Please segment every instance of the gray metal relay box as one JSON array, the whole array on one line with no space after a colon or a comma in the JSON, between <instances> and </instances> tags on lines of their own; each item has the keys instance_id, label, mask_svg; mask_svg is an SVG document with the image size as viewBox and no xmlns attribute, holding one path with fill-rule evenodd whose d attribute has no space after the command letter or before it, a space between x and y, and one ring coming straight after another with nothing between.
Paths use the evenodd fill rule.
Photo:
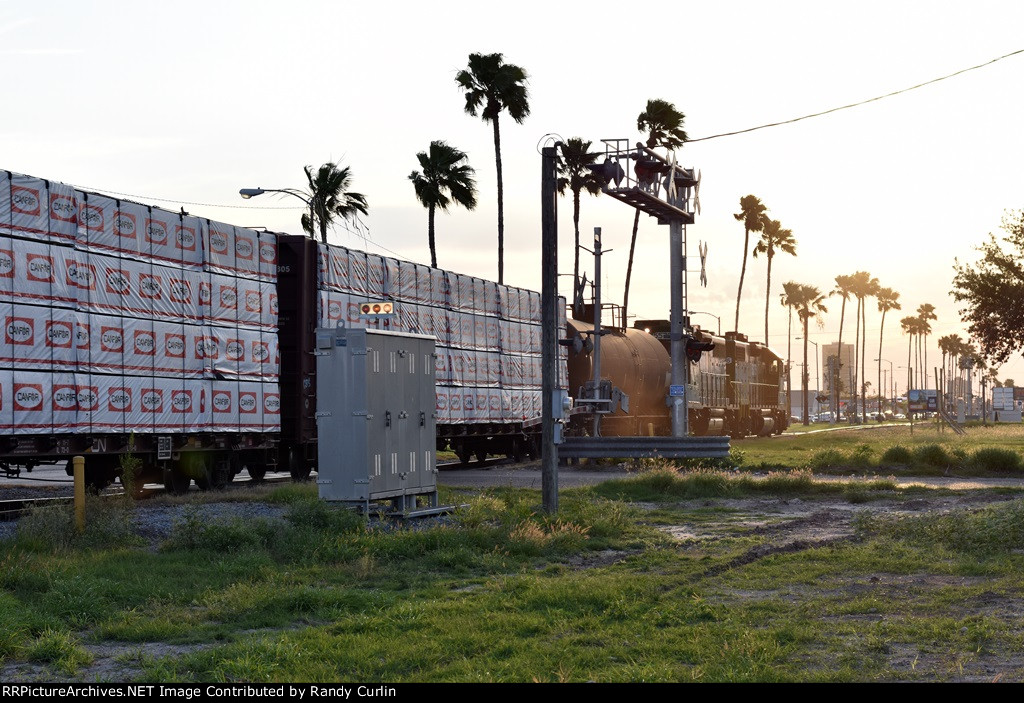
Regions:
<instances>
[{"instance_id":1,"label":"gray metal relay box","mask_svg":"<svg viewBox=\"0 0 1024 703\"><path fill-rule=\"evenodd\" d=\"M326 501L359 502L368 509L370 502L390 500L405 513L416 508L417 496L426 496L430 506L437 506L435 415L435 338L431 336L338 327L316 329L317 385L318 469L319 497Z\"/></svg>"}]
</instances>

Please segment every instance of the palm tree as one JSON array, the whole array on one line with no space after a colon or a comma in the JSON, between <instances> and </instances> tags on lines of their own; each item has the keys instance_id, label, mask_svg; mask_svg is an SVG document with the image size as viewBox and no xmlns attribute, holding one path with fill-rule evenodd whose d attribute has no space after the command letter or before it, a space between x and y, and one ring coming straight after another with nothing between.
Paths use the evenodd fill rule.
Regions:
<instances>
[{"instance_id":1,"label":"palm tree","mask_svg":"<svg viewBox=\"0 0 1024 703\"><path fill-rule=\"evenodd\" d=\"M904 334L908 334L908 362L907 366L908 372L906 389L908 393L914 388L913 381L913 368L911 362L911 353L913 342L918 326L919 319L910 315L901 319L901 324Z\"/></svg>"},{"instance_id":2,"label":"palm tree","mask_svg":"<svg viewBox=\"0 0 1024 703\"><path fill-rule=\"evenodd\" d=\"M360 227L359 215L368 216L368 204L364 195L349 190L352 178L349 167L340 168L337 163L325 163L314 174L311 166L305 166L304 171L308 181L308 195L311 212L301 216L301 227L311 236L315 236L315 230L318 225L323 243L327 243L327 229L339 218ZM316 216L316 222L312 221L311 216Z\"/></svg>"},{"instance_id":3,"label":"palm tree","mask_svg":"<svg viewBox=\"0 0 1024 703\"><path fill-rule=\"evenodd\" d=\"M437 268L435 232L435 212L437 208L446 213L452 203L463 206L468 210L473 210L476 206L476 184L474 178L475 170L468 165L467 154L443 141L432 141L427 152L421 152L416 155L423 172L413 171L408 177L413 184L416 197L428 210L428 238L432 267Z\"/></svg>"},{"instance_id":4,"label":"palm tree","mask_svg":"<svg viewBox=\"0 0 1024 703\"><path fill-rule=\"evenodd\" d=\"M782 229L779 220L770 220L766 218L763 226L761 238L755 246L753 253L755 259L759 253L767 255L767 275L765 321L765 346L769 345L768 322L772 261L777 250L791 255L796 256L796 241L790 229Z\"/></svg>"},{"instance_id":5,"label":"palm tree","mask_svg":"<svg viewBox=\"0 0 1024 703\"><path fill-rule=\"evenodd\" d=\"M783 292L780 297L781 304L789 309L787 340L787 354L786 375L787 381L786 385L787 391L787 416L791 415L791 381L790 377L791 359L791 345L792 317L793 313L799 293L799 288L800 284L793 282L785 282L783 285Z\"/></svg>"},{"instance_id":6,"label":"palm tree","mask_svg":"<svg viewBox=\"0 0 1024 703\"><path fill-rule=\"evenodd\" d=\"M866 319L865 310L867 297L874 295L879 286L877 278L872 278L868 272L858 271L853 274L854 281L853 292L858 302L857 310L858 320L855 343L860 342L855 351L855 358L859 360L859 364L855 362L855 366L860 365L859 385L861 398L860 409L862 419L866 422L866 394L864 384L866 377L865 369L866 345ZM854 383L854 393L856 397L858 384Z\"/></svg>"},{"instance_id":7,"label":"palm tree","mask_svg":"<svg viewBox=\"0 0 1024 703\"><path fill-rule=\"evenodd\" d=\"M841 380L841 370L843 365L842 358L842 343L845 314L845 306L849 298L853 291L855 281L853 275L839 275L835 277L836 286L830 294L842 297L840 328L839 332L838 349L838 356L834 371L835 379L835 386L836 407L837 417L839 407Z\"/></svg>"},{"instance_id":8,"label":"palm tree","mask_svg":"<svg viewBox=\"0 0 1024 703\"><path fill-rule=\"evenodd\" d=\"M484 54L469 54L468 69L460 71L456 77L456 82L465 93L465 111L475 118L479 111L483 121L492 123L497 173L498 210L498 282L503 284L504 242L503 203L503 186L499 122L499 114L506 109L515 122L521 124L530 112L526 84L528 74L519 66L504 63L502 53Z\"/></svg>"},{"instance_id":9,"label":"palm tree","mask_svg":"<svg viewBox=\"0 0 1024 703\"><path fill-rule=\"evenodd\" d=\"M645 110L637 116L637 130L648 130L646 146L652 149L660 146L672 150L680 147L687 141L688 137L683 127L685 116L672 103L658 99L648 100ZM628 302L633 261L641 211L636 208L633 226L625 280L622 316L623 321L627 321Z\"/></svg>"},{"instance_id":10,"label":"palm tree","mask_svg":"<svg viewBox=\"0 0 1024 703\"><path fill-rule=\"evenodd\" d=\"M924 323L922 326L924 330L923 335L924 361L923 359L925 373L923 377L925 380L925 389L927 389L927 338L931 331L930 320L936 320L935 310L935 306L927 303L919 305L917 311L919 319Z\"/></svg>"},{"instance_id":11,"label":"palm tree","mask_svg":"<svg viewBox=\"0 0 1024 703\"><path fill-rule=\"evenodd\" d=\"M884 325L886 313L891 310L900 310L901 307L898 301L900 294L891 288L884 287L880 287L877 292L876 296L878 309L882 314L880 329L880 336L878 358L878 384L879 394L882 390L881 377L882 349L884 330ZM881 399L879 402L879 409L881 412Z\"/></svg>"},{"instance_id":12,"label":"palm tree","mask_svg":"<svg viewBox=\"0 0 1024 703\"><path fill-rule=\"evenodd\" d=\"M590 169L600 154L589 150L592 143L579 138L568 138L561 147L557 165L559 176L556 185L559 194L563 196L567 188L573 193L573 215L575 239L573 289L573 312L579 314L576 305L582 294L582 287L579 276L580 246L579 218L580 206L580 195L583 190L595 196L601 193L602 181Z\"/></svg>"},{"instance_id":13,"label":"palm tree","mask_svg":"<svg viewBox=\"0 0 1024 703\"><path fill-rule=\"evenodd\" d=\"M809 423L808 410L809 406L808 385L809 381L808 364L808 326L811 319L817 320L821 324L821 313L827 312L824 302L826 296L817 288L811 285L797 284L798 288L794 290L793 302L803 326L803 356L804 360L802 378L803 408L803 423L806 427Z\"/></svg>"},{"instance_id":14,"label":"palm tree","mask_svg":"<svg viewBox=\"0 0 1024 703\"><path fill-rule=\"evenodd\" d=\"M761 232L767 219L765 215L767 208L755 195L747 195L740 198L741 211L733 215L735 219L744 223L745 237L740 281L738 289L734 328L737 332L739 328L738 319L748 251L749 251L749 236L751 232Z\"/></svg>"}]
</instances>

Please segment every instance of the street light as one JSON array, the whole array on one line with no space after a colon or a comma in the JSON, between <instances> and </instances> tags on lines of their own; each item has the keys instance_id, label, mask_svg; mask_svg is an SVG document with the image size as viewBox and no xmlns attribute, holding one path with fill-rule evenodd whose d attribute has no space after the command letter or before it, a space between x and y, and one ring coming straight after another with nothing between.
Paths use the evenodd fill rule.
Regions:
<instances>
[{"instance_id":1,"label":"street light","mask_svg":"<svg viewBox=\"0 0 1024 703\"><path fill-rule=\"evenodd\" d=\"M893 362L881 358L877 358L872 361L879 362L885 362L890 364L890 379L894 382ZM882 388L880 386L879 391L879 398L881 399ZM879 400L879 412L881 412L881 400ZM895 412L894 407L891 407L891 411Z\"/></svg>"},{"instance_id":2,"label":"street light","mask_svg":"<svg viewBox=\"0 0 1024 703\"><path fill-rule=\"evenodd\" d=\"M310 236L315 236L315 215L313 199L301 192L293 189L275 189L253 188L243 188L239 190L240 196L244 199L249 199L267 193L280 193L287 194L300 199L309 207L310 215Z\"/></svg>"},{"instance_id":3,"label":"street light","mask_svg":"<svg viewBox=\"0 0 1024 703\"><path fill-rule=\"evenodd\" d=\"M702 314L708 315L714 317L718 322L718 336L721 336L721 320L720 316L714 314L709 312L691 310L687 310L689 315Z\"/></svg>"},{"instance_id":4,"label":"street light","mask_svg":"<svg viewBox=\"0 0 1024 703\"><path fill-rule=\"evenodd\" d=\"M819 348L819 344L808 338L806 341L814 345L816 350L815 355L816 377L816 387L815 392L816 396L821 393L820 384L820 366L819 359L820 355ZM817 408L820 414L820 403L815 397L815 401L817 404ZM802 336L798 336L793 339L802 340ZM806 368L804 373L807 373Z\"/></svg>"}]
</instances>

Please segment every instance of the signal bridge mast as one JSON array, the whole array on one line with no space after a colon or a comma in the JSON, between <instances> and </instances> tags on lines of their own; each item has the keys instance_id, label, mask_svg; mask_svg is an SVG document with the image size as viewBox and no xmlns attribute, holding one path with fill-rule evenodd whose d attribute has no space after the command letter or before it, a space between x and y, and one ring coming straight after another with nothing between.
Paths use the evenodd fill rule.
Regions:
<instances>
[{"instance_id":1,"label":"signal bridge mast","mask_svg":"<svg viewBox=\"0 0 1024 703\"><path fill-rule=\"evenodd\" d=\"M699 191L701 173L677 165L674 154L668 159L640 142L631 147L627 139L605 139L605 161L592 167L592 171L603 180L603 193L647 214L657 218L659 224L669 224L670 310L670 340L671 374L670 391L665 403L671 408L672 437L685 437L689 434L688 411L688 372L687 345L692 331L687 310L686 225L694 223L695 213L700 214Z\"/></svg>"}]
</instances>

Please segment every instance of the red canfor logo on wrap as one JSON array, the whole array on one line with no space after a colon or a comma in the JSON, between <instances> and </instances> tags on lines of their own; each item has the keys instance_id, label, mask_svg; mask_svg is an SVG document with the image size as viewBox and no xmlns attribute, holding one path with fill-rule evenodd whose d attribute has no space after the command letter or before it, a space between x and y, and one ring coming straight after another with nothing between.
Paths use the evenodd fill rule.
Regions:
<instances>
[{"instance_id":1,"label":"red canfor logo on wrap","mask_svg":"<svg viewBox=\"0 0 1024 703\"><path fill-rule=\"evenodd\" d=\"M269 307L271 314L276 316L278 313L278 299L276 293L271 293L269 296Z\"/></svg>"},{"instance_id":2,"label":"red canfor logo on wrap","mask_svg":"<svg viewBox=\"0 0 1024 703\"><path fill-rule=\"evenodd\" d=\"M171 399L171 408L173 413L187 413L192 411L192 405L193 399L191 390L172 390Z\"/></svg>"},{"instance_id":3,"label":"red canfor logo on wrap","mask_svg":"<svg viewBox=\"0 0 1024 703\"><path fill-rule=\"evenodd\" d=\"M242 341L238 339L229 339L227 341L225 351L227 359L233 361L239 361L243 359L244 355L244 345Z\"/></svg>"},{"instance_id":4,"label":"red canfor logo on wrap","mask_svg":"<svg viewBox=\"0 0 1024 703\"><path fill-rule=\"evenodd\" d=\"M253 414L256 412L258 405L257 397L255 392L247 391L239 391L239 409L241 413L249 414Z\"/></svg>"},{"instance_id":5,"label":"red canfor logo on wrap","mask_svg":"<svg viewBox=\"0 0 1024 703\"><path fill-rule=\"evenodd\" d=\"M342 310L342 306L339 301L329 300L328 303L328 319L333 320L337 320L341 318Z\"/></svg>"},{"instance_id":6,"label":"red canfor logo on wrap","mask_svg":"<svg viewBox=\"0 0 1024 703\"><path fill-rule=\"evenodd\" d=\"M14 383L13 388L13 392L14 410L19 411L37 412L43 410L43 395L42 384L18 383Z\"/></svg>"},{"instance_id":7,"label":"red canfor logo on wrap","mask_svg":"<svg viewBox=\"0 0 1024 703\"><path fill-rule=\"evenodd\" d=\"M162 277L152 274L140 273L139 278L140 283L139 288L141 297L149 299L161 299L162 295Z\"/></svg>"},{"instance_id":8,"label":"red canfor logo on wrap","mask_svg":"<svg viewBox=\"0 0 1024 703\"><path fill-rule=\"evenodd\" d=\"M448 401L447 395L440 392L436 393L436 410L443 410L447 409Z\"/></svg>"},{"instance_id":9,"label":"red canfor logo on wrap","mask_svg":"<svg viewBox=\"0 0 1024 703\"><path fill-rule=\"evenodd\" d=\"M11 211L22 215L33 216L39 216L41 211L40 202L40 190L21 186L12 185L10 190L11 192Z\"/></svg>"},{"instance_id":10,"label":"red canfor logo on wrap","mask_svg":"<svg viewBox=\"0 0 1024 703\"><path fill-rule=\"evenodd\" d=\"M199 291L199 298L200 304L208 306L212 302L211 284L202 282L201 281Z\"/></svg>"},{"instance_id":11,"label":"red canfor logo on wrap","mask_svg":"<svg viewBox=\"0 0 1024 703\"><path fill-rule=\"evenodd\" d=\"M160 245L164 245L167 243L168 231L168 225L164 222L152 219L146 219L145 240L153 244Z\"/></svg>"},{"instance_id":12,"label":"red canfor logo on wrap","mask_svg":"<svg viewBox=\"0 0 1024 703\"><path fill-rule=\"evenodd\" d=\"M164 340L165 357L176 358L184 358L186 345L184 335L173 333L165 333Z\"/></svg>"},{"instance_id":13,"label":"red canfor logo on wrap","mask_svg":"<svg viewBox=\"0 0 1024 703\"><path fill-rule=\"evenodd\" d=\"M112 412L131 412L132 398L131 389L124 387L111 387L108 391L107 402L108 410Z\"/></svg>"},{"instance_id":14,"label":"red canfor logo on wrap","mask_svg":"<svg viewBox=\"0 0 1024 703\"><path fill-rule=\"evenodd\" d=\"M211 227L209 240L211 253L219 255L225 255L228 253L229 233L216 228Z\"/></svg>"},{"instance_id":15,"label":"red canfor logo on wrap","mask_svg":"<svg viewBox=\"0 0 1024 703\"><path fill-rule=\"evenodd\" d=\"M28 281L55 283L53 265L53 260L51 257L37 254L28 253L26 256L26 273Z\"/></svg>"},{"instance_id":16,"label":"red canfor logo on wrap","mask_svg":"<svg viewBox=\"0 0 1024 703\"><path fill-rule=\"evenodd\" d=\"M13 278L15 268L13 250L0 249L0 278Z\"/></svg>"},{"instance_id":17,"label":"red canfor logo on wrap","mask_svg":"<svg viewBox=\"0 0 1024 703\"><path fill-rule=\"evenodd\" d=\"M77 386L70 384L53 385L52 409L55 411L73 411L78 409L78 391Z\"/></svg>"},{"instance_id":18,"label":"red canfor logo on wrap","mask_svg":"<svg viewBox=\"0 0 1024 703\"><path fill-rule=\"evenodd\" d=\"M50 211L51 219L77 224L77 217L78 209L76 200L73 196L51 193L50 196Z\"/></svg>"},{"instance_id":19,"label":"red canfor logo on wrap","mask_svg":"<svg viewBox=\"0 0 1024 703\"><path fill-rule=\"evenodd\" d=\"M124 335L123 328L110 326L102 326L100 333L100 342L101 350L105 352L115 353L119 353L123 352L124 342Z\"/></svg>"},{"instance_id":20,"label":"red canfor logo on wrap","mask_svg":"<svg viewBox=\"0 0 1024 703\"><path fill-rule=\"evenodd\" d=\"M262 312L262 296L258 290L246 290L244 293L244 297L246 309L247 312L260 313Z\"/></svg>"},{"instance_id":21,"label":"red canfor logo on wrap","mask_svg":"<svg viewBox=\"0 0 1024 703\"><path fill-rule=\"evenodd\" d=\"M88 323L77 322L75 328L75 346L79 349L90 349L90 340L89 336L90 332L90 328Z\"/></svg>"},{"instance_id":22,"label":"red canfor logo on wrap","mask_svg":"<svg viewBox=\"0 0 1024 703\"><path fill-rule=\"evenodd\" d=\"M5 321L5 339L8 344L17 345L34 345L34 320L30 318L8 316Z\"/></svg>"},{"instance_id":23,"label":"red canfor logo on wrap","mask_svg":"<svg viewBox=\"0 0 1024 703\"><path fill-rule=\"evenodd\" d=\"M128 239L135 239L137 231L137 224L135 215L127 213L121 212L115 217L114 224L114 230L116 235L121 238Z\"/></svg>"},{"instance_id":24,"label":"red canfor logo on wrap","mask_svg":"<svg viewBox=\"0 0 1024 703\"><path fill-rule=\"evenodd\" d=\"M73 333L73 323L70 321L52 320L47 322L46 326L45 343L47 347L64 348L72 348Z\"/></svg>"},{"instance_id":25,"label":"red canfor logo on wrap","mask_svg":"<svg viewBox=\"0 0 1024 703\"><path fill-rule=\"evenodd\" d=\"M135 330L133 336L133 345L135 353L141 355L150 356L154 355L156 346L153 332L146 330Z\"/></svg>"},{"instance_id":26,"label":"red canfor logo on wrap","mask_svg":"<svg viewBox=\"0 0 1024 703\"><path fill-rule=\"evenodd\" d=\"M260 363L264 363L268 361L270 357L269 348L269 343L265 342L260 342L252 341L252 356L253 360Z\"/></svg>"},{"instance_id":27,"label":"red canfor logo on wrap","mask_svg":"<svg viewBox=\"0 0 1024 703\"><path fill-rule=\"evenodd\" d=\"M194 338L195 359L215 359L219 358L219 344L215 338L206 336L202 336Z\"/></svg>"},{"instance_id":28,"label":"red canfor logo on wrap","mask_svg":"<svg viewBox=\"0 0 1024 703\"><path fill-rule=\"evenodd\" d=\"M106 292L117 295L126 295L130 294L130 277L119 269L110 268L106 268L104 276Z\"/></svg>"},{"instance_id":29,"label":"red canfor logo on wrap","mask_svg":"<svg viewBox=\"0 0 1024 703\"><path fill-rule=\"evenodd\" d=\"M152 413L158 413L163 411L163 394L162 389L150 388L142 388L140 396L140 404L143 412Z\"/></svg>"},{"instance_id":30,"label":"red canfor logo on wrap","mask_svg":"<svg viewBox=\"0 0 1024 703\"><path fill-rule=\"evenodd\" d=\"M194 229L177 225L175 228L175 244L177 248L186 251L195 251L196 247L196 235Z\"/></svg>"},{"instance_id":31,"label":"red canfor logo on wrap","mask_svg":"<svg viewBox=\"0 0 1024 703\"><path fill-rule=\"evenodd\" d=\"M236 235L235 250L236 258L249 261L253 259L254 250L255 248L251 237L241 234Z\"/></svg>"},{"instance_id":32,"label":"red canfor logo on wrap","mask_svg":"<svg viewBox=\"0 0 1024 703\"><path fill-rule=\"evenodd\" d=\"M214 390L212 394L212 409L214 413L227 413L231 411L231 391L227 390Z\"/></svg>"},{"instance_id":33,"label":"red canfor logo on wrap","mask_svg":"<svg viewBox=\"0 0 1024 703\"><path fill-rule=\"evenodd\" d=\"M95 290L96 274L95 266L90 265L83 261L68 260L66 263L66 282L71 286L85 290Z\"/></svg>"},{"instance_id":34,"label":"red canfor logo on wrap","mask_svg":"<svg viewBox=\"0 0 1024 703\"><path fill-rule=\"evenodd\" d=\"M189 281L182 279L171 278L169 281L169 297L174 302L185 304L191 302L191 285Z\"/></svg>"},{"instance_id":35,"label":"red canfor logo on wrap","mask_svg":"<svg viewBox=\"0 0 1024 703\"><path fill-rule=\"evenodd\" d=\"M221 285L219 294L220 306L224 309L237 309L237 293L233 285Z\"/></svg>"},{"instance_id":36,"label":"red canfor logo on wrap","mask_svg":"<svg viewBox=\"0 0 1024 703\"><path fill-rule=\"evenodd\" d=\"M98 409L99 405L99 394L97 386L79 385L76 387L77 393L77 406L80 411L92 411Z\"/></svg>"},{"instance_id":37,"label":"red canfor logo on wrap","mask_svg":"<svg viewBox=\"0 0 1024 703\"><path fill-rule=\"evenodd\" d=\"M264 412L267 414L280 414L280 396L276 393L266 393L264 396Z\"/></svg>"},{"instance_id":38,"label":"red canfor logo on wrap","mask_svg":"<svg viewBox=\"0 0 1024 703\"><path fill-rule=\"evenodd\" d=\"M79 224L84 226L89 232L102 232L104 228L104 214L101 208L94 206L83 204L80 209L79 216Z\"/></svg>"},{"instance_id":39,"label":"red canfor logo on wrap","mask_svg":"<svg viewBox=\"0 0 1024 703\"><path fill-rule=\"evenodd\" d=\"M269 242L262 242L259 249L260 259L261 262L268 265L275 265L277 262L277 249L275 245Z\"/></svg>"}]
</instances>

